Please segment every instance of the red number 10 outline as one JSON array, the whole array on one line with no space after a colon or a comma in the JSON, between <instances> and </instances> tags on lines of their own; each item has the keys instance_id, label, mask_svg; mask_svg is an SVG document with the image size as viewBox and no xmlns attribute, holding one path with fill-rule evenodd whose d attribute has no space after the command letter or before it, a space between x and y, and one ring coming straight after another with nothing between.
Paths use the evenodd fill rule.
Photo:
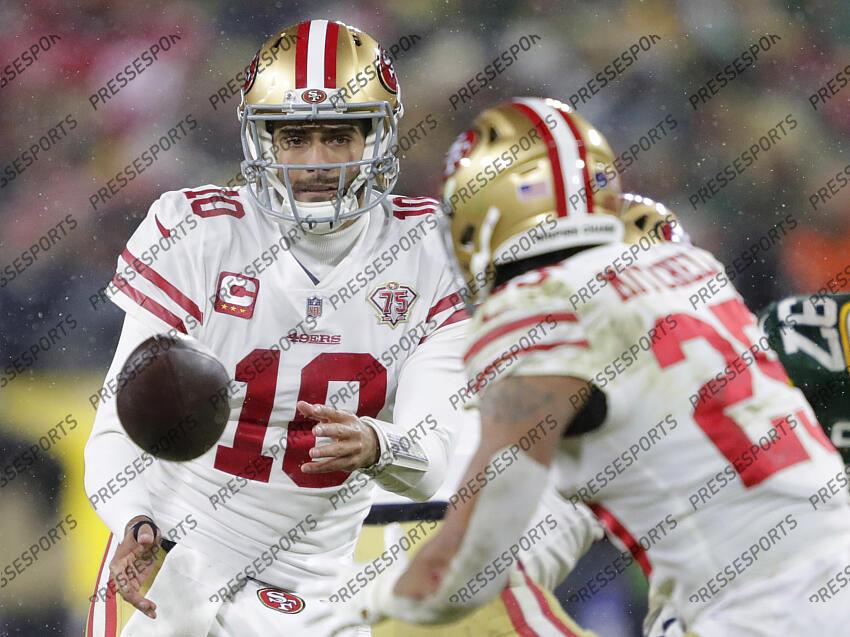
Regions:
<instances>
[{"instance_id":1,"label":"red number 10 outline","mask_svg":"<svg viewBox=\"0 0 850 637\"><path fill-rule=\"evenodd\" d=\"M269 482L273 458L262 454L263 445L275 399L281 351L256 348L236 365L235 379L248 384L232 447L218 445L214 468L238 476L262 482ZM359 372L371 365L380 372L368 382L361 382L356 415L361 416L376 417L386 401L387 371L370 353L321 353L302 369L298 399L315 404L325 404L330 381L355 381ZM297 412L287 426L287 439L283 462L283 470L299 487L320 488L339 486L348 478L349 472L342 471L320 474L305 474L299 467L310 460L309 450L316 443L311 429L317 422Z\"/></svg>"},{"instance_id":2,"label":"red number 10 outline","mask_svg":"<svg viewBox=\"0 0 850 637\"><path fill-rule=\"evenodd\" d=\"M190 200L193 212L200 217L205 218L226 215L241 218L245 215L244 209L238 198L237 190L231 190L212 188L204 190L191 190L183 191L186 198Z\"/></svg>"},{"instance_id":3,"label":"red number 10 outline","mask_svg":"<svg viewBox=\"0 0 850 637\"><path fill-rule=\"evenodd\" d=\"M694 410L694 419L710 440L738 471L744 486L751 489L775 473L810 458L793 429L782 427L784 434L772 443L768 451L758 454L750 465L739 469L738 465L753 444L741 426L725 413L725 409L753 396L751 369L747 366L733 376L734 363L739 357L731 343L718 333L712 325L692 315L679 313L672 315L676 322L676 329L664 332L663 319L658 320L655 326L664 336L653 343L653 351L662 369L684 361L683 344L693 339L702 338L722 355L729 371L722 376L727 382L715 393L706 382L699 390L700 399ZM739 342L750 349L759 370L775 380L785 383L789 381L783 367L776 361L771 361L764 352L753 348L743 329L755 323L753 316L740 300L734 299L707 307ZM804 412L797 413L805 428L820 444L830 451L835 450L817 423L812 423ZM774 429L793 416L789 415L772 419Z\"/></svg>"}]
</instances>

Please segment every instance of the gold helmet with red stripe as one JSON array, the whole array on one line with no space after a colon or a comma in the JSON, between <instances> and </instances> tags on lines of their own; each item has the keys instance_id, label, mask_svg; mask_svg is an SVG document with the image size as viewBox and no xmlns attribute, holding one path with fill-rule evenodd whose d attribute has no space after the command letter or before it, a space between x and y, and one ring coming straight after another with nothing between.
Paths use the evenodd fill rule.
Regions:
<instances>
[{"instance_id":1,"label":"gold helmet with red stripe","mask_svg":"<svg viewBox=\"0 0 850 637\"><path fill-rule=\"evenodd\" d=\"M338 226L340 221L358 216L378 205L392 189L398 177L397 138L398 124L403 112L399 87L392 62L387 53L372 37L357 29L339 22L324 20L310 20L280 30L264 43L251 62L241 92L242 98L238 108L244 157L242 171L249 185L249 194L263 211L273 216L306 225L312 232L327 232ZM367 122L366 143L362 159L331 164L278 164L273 144L271 127L274 122L289 121L320 122L324 120L358 120ZM333 200L325 202L296 201L292 188L290 170L340 170L338 188ZM357 176L348 184L351 173Z\"/></svg>"},{"instance_id":2,"label":"gold helmet with red stripe","mask_svg":"<svg viewBox=\"0 0 850 637\"><path fill-rule=\"evenodd\" d=\"M691 243L689 236L684 230L676 214L662 204L647 197L630 193L623 193L619 198L620 205L619 216L624 225L624 242L631 244L639 243L643 237L653 243L660 242Z\"/></svg>"},{"instance_id":3,"label":"gold helmet with red stripe","mask_svg":"<svg viewBox=\"0 0 850 637\"><path fill-rule=\"evenodd\" d=\"M474 300L481 301L491 287L495 266L564 249L622 241L624 230L618 215L620 188L613 168L614 154L602 134L569 106L553 99L515 98L483 111L475 120L472 128L458 137L447 154L444 178L443 206L449 221L447 229L460 272Z\"/></svg>"}]
</instances>

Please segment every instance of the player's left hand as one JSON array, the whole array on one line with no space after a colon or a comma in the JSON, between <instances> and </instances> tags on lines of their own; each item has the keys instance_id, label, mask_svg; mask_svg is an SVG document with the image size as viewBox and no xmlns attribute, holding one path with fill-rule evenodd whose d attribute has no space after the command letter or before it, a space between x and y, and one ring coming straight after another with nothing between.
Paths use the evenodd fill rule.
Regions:
<instances>
[{"instance_id":1,"label":"player's left hand","mask_svg":"<svg viewBox=\"0 0 850 637\"><path fill-rule=\"evenodd\" d=\"M332 442L315 446L309 451L312 461L302 465L300 469L306 473L325 473L335 471L351 471L372 466L379 460L380 446L376 432L368 425L360 421L356 415L323 405L314 405L300 400L296 407L302 414L320 422L311 429L315 437L331 438Z\"/></svg>"}]
</instances>

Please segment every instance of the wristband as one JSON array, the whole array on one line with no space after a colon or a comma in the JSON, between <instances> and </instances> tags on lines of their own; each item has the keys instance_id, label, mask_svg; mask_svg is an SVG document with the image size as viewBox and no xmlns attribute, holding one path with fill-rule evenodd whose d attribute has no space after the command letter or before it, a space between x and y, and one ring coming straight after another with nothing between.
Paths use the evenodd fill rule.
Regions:
<instances>
[{"instance_id":1,"label":"wristband","mask_svg":"<svg viewBox=\"0 0 850 637\"><path fill-rule=\"evenodd\" d=\"M157 525L150 518L146 518L137 522L131 527L133 534L134 540L138 542L138 535L140 528L144 525L150 525L154 533L155 538L161 534L159 529Z\"/></svg>"}]
</instances>

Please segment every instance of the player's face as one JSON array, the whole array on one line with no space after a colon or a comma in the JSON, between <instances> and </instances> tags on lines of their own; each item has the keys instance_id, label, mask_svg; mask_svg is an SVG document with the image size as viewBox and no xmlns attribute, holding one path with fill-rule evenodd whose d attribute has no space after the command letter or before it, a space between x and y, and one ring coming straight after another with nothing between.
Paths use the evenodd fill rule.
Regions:
<instances>
[{"instance_id":1,"label":"player's face","mask_svg":"<svg viewBox=\"0 0 850 637\"><path fill-rule=\"evenodd\" d=\"M277 162L284 164L319 164L336 163L360 160L363 156L365 145L364 131L359 125L344 121L329 121L320 123L286 122L276 127L273 134L273 142ZM311 169L309 170L291 170L289 174L296 200L306 202L328 201L334 198L339 182L339 169ZM357 176L357 171L350 168L345 176L345 190Z\"/></svg>"}]
</instances>

